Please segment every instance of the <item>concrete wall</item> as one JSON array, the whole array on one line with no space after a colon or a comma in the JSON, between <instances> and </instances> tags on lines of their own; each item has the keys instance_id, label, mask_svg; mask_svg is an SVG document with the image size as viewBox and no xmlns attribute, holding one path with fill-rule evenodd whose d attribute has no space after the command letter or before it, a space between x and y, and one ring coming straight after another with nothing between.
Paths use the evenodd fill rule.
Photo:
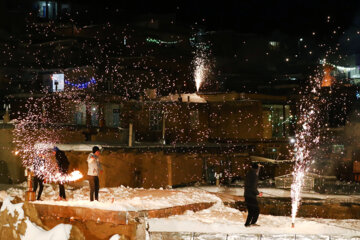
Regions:
<instances>
[{"instance_id":1,"label":"concrete wall","mask_svg":"<svg viewBox=\"0 0 360 240\"><path fill-rule=\"evenodd\" d=\"M114 187L122 185L132 187L157 188L162 187L188 185L197 182L203 182L210 181L212 177L206 176L205 163L208 169L213 169L217 172L222 172L223 176L221 180L224 183L228 183L232 178L244 179L247 167L251 163L247 154L234 154L228 155L224 154L194 153L169 153L162 150L121 149L115 150L104 149L100 158L103 165L104 172L100 177L100 183L101 187ZM65 152L70 162L70 170L78 169L85 177L87 174L87 158L88 152Z\"/></svg>"},{"instance_id":2,"label":"concrete wall","mask_svg":"<svg viewBox=\"0 0 360 240\"><path fill-rule=\"evenodd\" d=\"M125 186L151 188L185 185L197 182L213 182L215 172L224 174L220 182L227 184L234 179L244 179L247 167L250 163L249 154L250 149L242 149L214 147L206 148L184 147L172 147L160 146L147 148L139 147L105 148L101 156L101 161L104 167L104 174L100 176L100 185L103 187L113 187L123 185ZM12 142L12 137L13 127L10 125L2 125L0 132L0 162L2 160L0 182L6 183L11 182L20 182L25 180L21 160L14 154L15 146ZM72 129L62 128L60 129L50 129L52 134L59 136L60 143L81 143L84 137L81 129ZM90 152L68 151L66 153L70 161L70 170L79 169L85 177L87 174L87 157ZM114 132L101 131L92 137L98 140L113 143L117 140ZM281 143L259 143L254 151L258 152L262 149L271 149L279 144L279 150L282 145ZM284 169L277 169L276 172L272 171L269 176L276 174L288 172L289 166ZM33 136L31 139L37 139L39 132Z\"/></svg>"},{"instance_id":3,"label":"concrete wall","mask_svg":"<svg viewBox=\"0 0 360 240\"><path fill-rule=\"evenodd\" d=\"M13 127L10 125L3 125L0 129L0 183L16 183L21 182L25 180L24 173L24 169L22 165L21 159L15 155L15 145L13 142L13 134L12 136Z\"/></svg>"},{"instance_id":4,"label":"concrete wall","mask_svg":"<svg viewBox=\"0 0 360 240\"><path fill-rule=\"evenodd\" d=\"M198 154L171 154L167 156L171 164L171 177L172 175L171 181L169 185L175 186L184 184L188 183L201 182L203 179L203 156L199 156Z\"/></svg>"},{"instance_id":5,"label":"concrete wall","mask_svg":"<svg viewBox=\"0 0 360 240\"><path fill-rule=\"evenodd\" d=\"M126 186L135 187L154 188L188 184L202 180L203 163L202 159L192 154L187 155L174 153L167 154L162 151L152 151L140 152L136 149L125 151L122 149L116 151L108 150L104 150L100 158L102 163L104 172L100 177L100 187L113 187L122 185ZM65 152L70 162L70 169L78 169L85 177L87 174L87 160L88 152Z\"/></svg>"}]
</instances>

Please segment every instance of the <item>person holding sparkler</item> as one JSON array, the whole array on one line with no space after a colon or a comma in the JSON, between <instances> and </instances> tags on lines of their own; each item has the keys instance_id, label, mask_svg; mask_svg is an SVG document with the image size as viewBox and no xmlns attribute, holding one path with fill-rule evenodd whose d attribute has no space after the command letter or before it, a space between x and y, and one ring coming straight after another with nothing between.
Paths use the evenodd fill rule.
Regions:
<instances>
[{"instance_id":1,"label":"person holding sparkler","mask_svg":"<svg viewBox=\"0 0 360 240\"><path fill-rule=\"evenodd\" d=\"M247 208L248 212L248 215L246 220L245 227L254 226L258 226L260 225L256 224L260 212L259 209L257 198L258 194L261 198L262 194L261 192L260 194L257 188L259 171L259 165L256 163L252 163L251 168L246 175L245 182L245 186L244 195Z\"/></svg>"},{"instance_id":2,"label":"person holding sparkler","mask_svg":"<svg viewBox=\"0 0 360 240\"><path fill-rule=\"evenodd\" d=\"M95 200L98 201L99 185L99 175L102 171L102 167L99 160L100 152L100 151L99 147L95 146L92 149L92 153L89 154L87 159L88 165L88 173L87 173L89 181L90 189L90 201L94 201L94 197L95 195Z\"/></svg>"},{"instance_id":3,"label":"person holding sparkler","mask_svg":"<svg viewBox=\"0 0 360 240\"><path fill-rule=\"evenodd\" d=\"M55 155L56 163L57 161L58 170L61 174L65 175L67 173L69 166L69 162L65 154L65 152L61 151L59 148L55 147L53 149L53 154ZM58 200L66 200L65 190L64 185L62 182L59 182L59 195Z\"/></svg>"},{"instance_id":4,"label":"person holding sparkler","mask_svg":"<svg viewBox=\"0 0 360 240\"><path fill-rule=\"evenodd\" d=\"M36 192L39 185L39 192L38 190L37 200L41 200L41 195L43 190L44 184L43 186L44 179L44 175L42 174L43 170L44 172L45 160L42 155L38 155L40 156L36 158L35 159L33 162L33 170L34 174L33 179L33 186L34 184L33 190L36 194Z\"/></svg>"}]
</instances>

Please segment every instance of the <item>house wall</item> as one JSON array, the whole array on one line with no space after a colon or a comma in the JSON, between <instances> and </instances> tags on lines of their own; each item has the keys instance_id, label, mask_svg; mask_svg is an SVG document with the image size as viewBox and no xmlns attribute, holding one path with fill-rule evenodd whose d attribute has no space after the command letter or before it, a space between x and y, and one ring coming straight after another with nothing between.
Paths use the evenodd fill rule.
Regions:
<instances>
[{"instance_id":1,"label":"house wall","mask_svg":"<svg viewBox=\"0 0 360 240\"><path fill-rule=\"evenodd\" d=\"M162 151L154 151L140 152L136 150L125 150L121 149L116 151L110 150L104 150L101 155L100 159L103 166L104 171L100 178L100 187L113 187L122 185L132 187L154 188L193 183L202 179L202 159L193 155L177 154L167 154ZM79 170L85 177L87 174L87 160L88 152L71 152L65 152L70 162L70 169L75 170Z\"/></svg>"},{"instance_id":2,"label":"house wall","mask_svg":"<svg viewBox=\"0 0 360 240\"><path fill-rule=\"evenodd\" d=\"M208 106L204 104L200 104L176 103L178 104L166 105L166 131L165 138L168 143L195 142L207 142L209 138L208 111ZM197 117L194 116L197 115Z\"/></svg>"},{"instance_id":3,"label":"house wall","mask_svg":"<svg viewBox=\"0 0 360 240\"><path fill-rule=\"evenodd\" d=\"M209 127L211 139L226 140L253 139L261 139L263 134L262 116L262 112L261 103L257 101L247 101L245 102L230 102L214 104L210 104L209 117Z\"/></svg>"},{"instance_id":4,"label":"house wall","mask_svg":"<svg viewBox=\"0 0 360 240\"><path fill-rule=\"evenodd\" d=\"M157 109L162 112L165 111L165 138L167 143L203 142L248 139L261 139L264 133L262 106L260 102L256 101L245 101L243 102L227 102L203 104L197 103L182 103L178 102L172 103L143 103L135 113L134 127L137 140L147 142L151 141L156 142L162 138L162 125L158 131L150 131L149 124L149 117L151 109ZM162 114L161 119L164 117Z\"/></svg>"},{"instance_id":5,"label":"house wall","mask_svg":"<svg viewBox=\"0 0 360 240\"><path fill-rule=\"evenodd\" d=\"M25 180L24 173L24 169L22 165L21 159L15 155L16 148L13 142L13 127L10 125L4 125L0 127L0 183L17 183L21 182Z\"/></svg>"},{"instance_id":6,"label":"house wall","mask_svg":"<svg viewBox=\"0 0 360 240\"><path fill-rule=\"evenodd\" d=\"M221 154L195 153L168 153L161 150L151 151L144 151L137 149L121 149L117 150L104 150L100 158L104 171L100 178L100 186L105 187L114 187L122 185L132 187L157 188L161 187L187 185L197 182L202 182L211 181L206 175L204 164L207 164L208 169L211 168L223 173L222 181L227 183L232 178L244 179L247 167L251 163L247 154L233 154L229 155ZM70 170L78 169L85 177L87 173L87 163L86 161L88 153L80 152L71 152L65 152L70 162Z\"/></svg>"},{"instance_id":7,"label":"house wall","mask_svg":"<svg viewBox=\"0 0 360 240\"><path fill-rule=\"evenodd\" d=\"M101 187L113 187L122 185L132 187L156 188L161 187L185 185L199 182L214 183L214 172L222 173L221 182L226 184L235 179L244 179L248 166L250 165L249 150L238 150L230 148L224 149L219 147L206 149L182 148L178 147L174 148L163 148L159 146L154 148L105 148L101 155L101 161L105 172L100 177L100 183ZM13 136L13 128L1 128L0 131L1 136L0 141L1 146L0 151L0 182L4 183L15 182L21 182L25 180L24 171L20 158L14 154L15 150L15 146L12 142ZM70 163L70 170L80 170L86 178L87 172L87 157L90 152L70 151L65 151ZM63 129L57 131L56 134L61 136L60 139L62 143L73 143L81 139L83 136L80 130L76 131L67 131ZM288 173L292 166L290 163L277 166L270 166L271 170L267 171L268 177ZM259 149L267 144L261 144L255 147ZM108 139L114 139L110 135Z\"/></svg>"}]
</instances>

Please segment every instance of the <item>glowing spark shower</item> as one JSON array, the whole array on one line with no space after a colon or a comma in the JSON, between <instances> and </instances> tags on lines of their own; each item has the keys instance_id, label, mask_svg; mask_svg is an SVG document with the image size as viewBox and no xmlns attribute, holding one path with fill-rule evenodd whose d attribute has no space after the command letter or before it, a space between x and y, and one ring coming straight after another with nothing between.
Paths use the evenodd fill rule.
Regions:
<instances>
[{"instance_id":1,"label":"glowing spark shower","mask_svg":"<svg viewBox=\"0 0 360 240\"><path fill-rule=\"evenodd\" d=\"M311 78L309 84L305 90L300 101L299 111L298 130L296 134L295 147L295 165L293 173L293 182L291 186L292 210L292 227L294 227L295 219L300 204L301 196L301 190L304 182L304 178L309 169L310 165L313 160L310 154L311 150L314 149L319 142L319 136L318 131L320 128L320 124L318 110L318 102L320 94L321 77L314 77L316 78Z\"/></svg>"},{"instance_id":2,"label":"glowing spark shower","mask_svg":"<svg viewBox=\"0 0 360 240\"><path fill-rule=\"evenodd\" d=\"M62 183L79 180L83 177L79 171L75 170L66 174L60 173L55 162L52 152L53 147L59 142L60 142L62 137L66 137L64 133L61 133L63 128L59 123L58 125L59 117L65 119L69 112L69 104L71 105L74 100L75 102L74 96L58 94L56 95L46 95L43 97L35 99L31 98L28 101L26 105L28 112L21 116L16 122L14 132L15 136L14 140L18 155L22 160L23 166L31 170L34 174L47 182L53 182ZM50 105L58 102L60 98L64 101L62 105L56 107L56 111L51 112Z\"/></svg>"},{"instance_id":3,"label":"glowing spark shower","mask_svg":"<svg viewBox=\"0 0 360 240\"><path fill-rule=\"evenodd\" d=\"M48 182L57 182L64 183L69 182L76 181L82 178L84 176L77 170L75 171L74 171L69 174L64 175L59 173L57 173L54 175L49 175L49 177L47 179Z\"/></svg>"},{"instance_id":4,"label":"glowing spark shower","mask_svg":"<svg viewBox=\"0 0 360 240\"><path fill-rule=\"evenodd\" d=\"M204 81L206 76L206 72L205 59L199 56L197 56L195 60L195 66L194 77L196 85L197 92L198 92L201 86L201 85Z\"/></svg>"},{"instance_id":5,"label":"glowing spark shower","mask_svg":"<svg viewBox=\"0 0 360 240\"><path fill-rule=\"evenodd\" d=\"M193 64L195 68L194 71L194 77L197 93L200 89L200 88L204 83L209 74L210 68L210 63L209 59L208 54L204 45L203 44L199 44L195 53L195 57L193 61Z\"/></svg>"}]
</instances>

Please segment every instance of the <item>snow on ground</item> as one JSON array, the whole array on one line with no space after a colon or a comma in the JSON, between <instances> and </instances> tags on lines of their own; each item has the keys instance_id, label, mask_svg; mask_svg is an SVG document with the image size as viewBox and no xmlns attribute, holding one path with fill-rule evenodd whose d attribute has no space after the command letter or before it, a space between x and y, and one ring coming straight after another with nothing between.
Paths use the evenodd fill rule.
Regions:
<instances>
[{"instance_id":1,"label":"snow on ground","mask_svg":"<svg viewBox=\"0 0 360 240\"><path fill-rule=\"evenodd\" d=\"M315 192L302 192L302 198L309 198L323 200L339 201L346 202L360 202L360 195L336 195L322 194ZM240 187L226 187L206 186L199 186L198 189L202 189L209 192L218 193L224 193L236 196L243 196L244 192L244 189ZM290 198L291 196L291 191L286 189L266 188L259 188L258 190L263 193L263 197L269 197ZM189 188L194 188L193 186Z\"/></svg>"},{"instance_id":2,"label":"snow on ground","mask_svg":"<svg viewBox=\"0 0 360 240\"><path fill-rule=\"evenodd\" d=\"M149 227L149 231L154 232L187 232L258 234L316 234L350 236L360 236L360 220L341 220L310 218L296 218L295 228L291 228L291 218L287 217L266 215L260 215L259 221L260 227L255 227L245 228L244 224L247 213L241 212L235 209L224 206L219 198L208 192L226 193L240 196L244 194L242 188L210 187L191 187L175 189L149 189L121 187L113 188L101 188L99 196L100 202L89 202L89 188L87 182L83 182L75 186L66 185L66 192L68 201L55 201L58 195L58 185L46 184L44 190L42 197L42 201L36 201L35 204L47 204L94 208L119 211L135 211L166 208L174 206L190 204L200 202L216 202L214 206L208 209L197 212L188 211L184 214L167 218L157 219L148 219ZM26 188L26 183L17 186L4 191L0 191L0 200L5 196L17 196L23 198ZM359 196L341 196L323 195L315 193L308 193L304 196L321 199L347 199L359 200ZM265 196L289 197L289 191L278 189L260 189Z\"/></svg>"},{"instance_id":3,"label":"snow on ground","mask_svg":"<svg viewBox=\"0 0 360 240\"><path fill-rule=\"evenodd\" d=\"M26 217L25 221L26 225L26 231L24 235L25 236L21 236L21 240L65 240L69 239L72 226L68 224L60 224L51 229L52 230L47 231L33 223ZM1 206L0 212L4 212L6 209L8 214L15 218L16 215L15 229L19 229L17 227L24 219L23 203L13 204L10 202L14 199L11 197L6 197L3 201L2 208ZM10 226L8 223L7 225L9 228ZM17 215L14 213L17 212Z\"/></svg>"},{"instance_id":4,"label":"snow on ground","mask_svg":"<svg viewBox=\"0 0 360 240\"><path fill-rule=\"evenodd\" d=\"M121 238L122 237L118 234L116 234L112 236L109 240L120 240Z\"/></svg>"},{"instance_id":5,"label":"snow on ground","mask_svg":"<svg viewBox=\"0 0 360 240\"><path fill-rule=\"evenodd\" d=\"M47 231L33 223L29 220L27 219L25 222L27 225L26 231L24 236L20 238L22 239L20 240L35 240L33 239L40 240L68 240L70 236L70 232L72 227L72 225L68 224L59 224L53 228L51 230Z\"/></svg>"},{"instance_id":6,"label":"snow on ground","mask_svg":"<svg viewBox=\"0 0 360 240\"><path fill-rule=\"evenodd\" d=\"M58 185L45 184L42 196L42 201L34 201L38 204L45 204L94 208L106 210L127 211L139 211L149 209L158 209L184 205L202 202L221 202L221 199L212 194L200 189L183 189L179 190L163 189L153 189L131 188L122 186L115 188L101 188L99 195L99 202L96 201L92 202L89 201L89 185L84 181L83 186L79 188L71 189L71 186L65 186L68 201L55 201L58 196ZM26 189L15 188L11 188L6 191L0 191L0 196L17 196L23 198L25 193Z\"/></svg>"},{"instance_id":7,"label":"snow on ground","mask_svg":"<svg viewBox=\"0 0 360 240\"><path fill-rule=\"evenodd\" d=\"M6 197L3 201L3 203L1 207L0 212L2 212L6 209L8 213L9 214L13 217L15 217L15 212L17 212L18 216L19 221L20 220L24 218L24 212L22 208L22 207L24 203L12 204L11 202L13 199L13 197Z\"/></svg>"},{"instance_id":8,"label":"snow on ground","mask_svg":"<svg viewBox=\"0 0 360 240\"><path fill-rule=\"evenodd\" d=\"M210 208L197 212L187 211L184 215L172 216L168 218L148 219L149 229L150 232L186 232L209 233L224 233L231 234L235 233L248 234L266 234L270 235L275 234L306 234L329 235L356 236L360 236L360 220L343 220L321 219L312 219L296 218L295 228L291 228L291 217L264 215L260 215L258 222L259 227L245 227L244 223L248 214L235 209L227 207L219 203Z\"/></svg>"}]
</instances>

